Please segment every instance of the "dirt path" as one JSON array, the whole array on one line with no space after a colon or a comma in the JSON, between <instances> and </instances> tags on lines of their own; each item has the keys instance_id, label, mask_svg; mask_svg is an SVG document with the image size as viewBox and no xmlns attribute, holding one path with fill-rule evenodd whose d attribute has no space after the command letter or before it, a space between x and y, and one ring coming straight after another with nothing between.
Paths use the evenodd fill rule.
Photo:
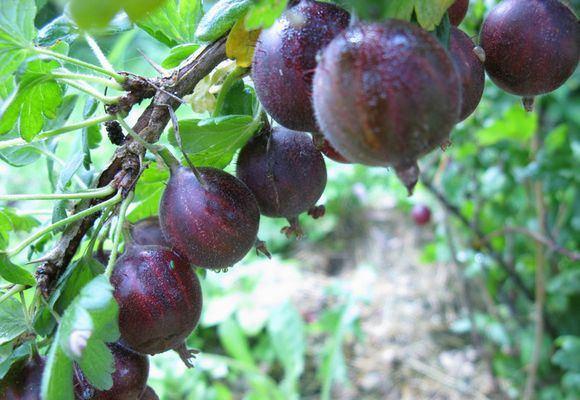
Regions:
<instances>
[{"instance_id":1,"label":"dirt path","mask_svg":"<svg viewBox=\"0 0 580 400\"><path fill-rule=\"evenodd\" d=\"M335 387L332 398L337 400L440 399L485 399L484 393L489 392L490 381L483 364L468 337L461 337L450 332L449 324L458 318L456 274L450 265L424 265L419 261L422 248L433 234L431 228L421 229L411 225L407 218L394 210L371 215L372 222L367 226L366 239L343 238L350 248L344 250L342 255L334 253L331 258L326 258L320 247L311 250L306 243L297 253L297 257L310 267L306 280L306 288L301 294L302 312L308 316L328 302L319 287L346 283L351 291L361 297L361 326L365 341L353 340L347 345L350 387Z\"/></svg>"}]
</instances>

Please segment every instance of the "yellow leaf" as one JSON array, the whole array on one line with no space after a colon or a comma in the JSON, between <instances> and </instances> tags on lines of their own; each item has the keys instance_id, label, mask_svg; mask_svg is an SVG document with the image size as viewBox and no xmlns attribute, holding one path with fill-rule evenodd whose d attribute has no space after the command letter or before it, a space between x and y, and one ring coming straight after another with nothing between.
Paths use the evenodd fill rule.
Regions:
<instances>
[{"instance_id":1,"label":"yellow leaf","mask_svg":"<svg viewBox=\"0 0 580 400\"><path fill-rule=\"evenodd\" d=\"M260 33L260 30L248 31L245 26L244 18L240 18L231 30L226 43L226 53L228 58L236 60L237 65L243 68L247 68L251 66L256 43Z\"/></svg>"}]
</instances>

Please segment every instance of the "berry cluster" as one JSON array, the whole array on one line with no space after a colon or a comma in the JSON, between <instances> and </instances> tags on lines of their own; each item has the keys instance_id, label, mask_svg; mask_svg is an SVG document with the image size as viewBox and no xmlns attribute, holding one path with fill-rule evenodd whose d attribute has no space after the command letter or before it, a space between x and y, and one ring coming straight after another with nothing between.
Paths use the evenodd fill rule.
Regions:
<instances>
[{"instance_id":1,"label":"berry cluster","mask_svg":"<svg viewBox=\"0 0 580 400\"><path fill-rule=\"evenodd\" d=\"M327 174L322 154L339 162L392 167L411 193L419 178L418 158L447 143L453 127L475 111L484 93L485 71L500 88L524 98L529 109L533 98L559 88L575 72L580 52L580 27L573 12L558 0L504 0L492 11L483 24L479 47L458 27L467 12L468 0L459 0L449 9L450 30L448 47L442 44L434 35L411 23L399 20L371 23L354 21L347 11L333 4L311 0L303 0L292 4L272 27L262 32L256 46L251 75L259 99L265 110L280 126L267 126L240 151L235 176L218 169L174 166L160 205L159 218L146 219L134 225L123 255L117 260L111 279L119 309L120 343L110 345L115 361L112 389L102 393L92 388L78 367L75 371L75 395L80 399L153 399L158 398L146 384L149 367L147 356L175 349L188 365L195 352L186 349L184 342L199 322L202 306L202 290L193 266L213 270L225 270L239 261L257 244L260 215L288 219L291 225L283 230L287 235L302 235L298 217L306 212L317 219L325 210L316 206L326 186ZM7 378L10 383L0 394L2 399L37 399L44 359L40 358L28 362ZM428 224L432 211L421 205L412 210L417 225Z\"/></svg>"}]
</instances>

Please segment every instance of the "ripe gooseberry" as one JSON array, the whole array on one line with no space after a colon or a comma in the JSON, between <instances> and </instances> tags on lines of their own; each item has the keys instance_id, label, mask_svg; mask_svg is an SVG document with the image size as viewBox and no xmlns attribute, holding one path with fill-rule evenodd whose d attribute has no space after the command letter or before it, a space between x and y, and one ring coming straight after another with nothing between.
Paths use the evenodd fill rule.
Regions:
<instances>
[{"instance_id":1,"label":"ripe gooseberry","mask_svg":"<svg viewBox=\"0 0 580 400\"><path fill-rule=\"evenodd\" d=\"M202 293L198 277L187 261L169 249L161 246L136 246L129 246L123 255L118 259L112 274L111 281L114 288L114 295L119 305L119 325L122 344L137 352L144 354L156 354L180 347L196 326L200 318L202 306Z\"/></svg>"},{"instance_id":2,"label":"ripe gooseberry","mask_svg":"<svg viewBox=\"0 0 580 400\"><path fill-rule=\"evenodd\" d=\"M430 33L408 22L397 20L390 20L380 24L357 24L339 34L323 52L315 74L313 98L317 119L322 132L336 150L352 162L373 166L393 166L411 194L419 175L417 159L445 142L458 119L461 103L459 78L452 61L447 52Z\"/></svg>"},{"instance_id":3,"label":"ripe gooseberry","mask_svg":"<svg viewBox=\"0 0 580 400\"><path fill-rule=\"evenodd\" d=\"M78 365L75 365L75 382L74 387L76 398L83 400L139 400L144 392L149 373L149 361L147 356L136 353L118 344L110 344L109 347L113 353L115 371L112 374L113 386L109 389L105 391L96 390L90 384Z\"/></svg>"},{"instance_id":4,"label":"ripe gooseberry","mask_svg":"<svg viewBox=\"0 0 580 400\"><path fill-rule=\"evenodd\" d=\"M164 234L174 249L196 266L216 270L228 268L242 259L256 243L259 224L260 213L255 197L245 184L235 177L221 170L213 168L197 168L198 177L191 168L177 167L172 169L171 176L160 203L160 222Z\"/></svg>"},{"instance_id":5,"label":"ripe gooseberry","mask_svg":"<svg viewBox=\"0 0 580 400\"><path fill-rule=\"evenodd\" d=\"M0 399L5 400L41 400L40 395L42 376L45 365L45 359L41 357L34 357L26 362L14 365L4 378L0 384Z\"/></svg>"},{"instance_id":6,"label":"ripe gooseberry","mask_svg":"<svg viewBox=\"0 0 580 400\"><path fill-rule=\"evenodd\" d=\"M413 207L412 212L412 217L415 223L419 226L423 226L429 224L431 220L432 214L430 208L422 204L418 204Z\"/></svg>"},{"instance_id":7,"label":"ripe gooseberry","mask_svg":"<svg viewBox=\"0 0 580 400\"><path fill-rule=\"evenodd\" d=\"M130 229L131 238L134 243L140 245L157 245L172 248L164 236L157 216L153 216L141 220L132 225Z\"/></svg>"},{"instance_id":8,"label":"ripe gooseberry","mask_svg":"<svg viewBox=\"0 0 580 400\"><path fill-rule=\"evenodd\" d=\"M300 237L301 233L297 217L302 213L311 210L318 217L317 210L312 209L320 198L325 188L327 180L326 166L323 157L314 145L311 137L307 133L294 131L281 127L276 127L269 132L263 133L250 140L240 152L237 163L236 174L253 192L258 202L261 214L269 217L284 218L290 220L291 226L283 231L288 235L295 234Z\"/></svg>"},{"instance_id":9,"label":"ripe gooseberry","mask_svg":"<svg viewBox=\"0 0 580 400\"><path fill-rule=\"evenodd\" d=\"M467 14L468 9L469 5L469 0L456 0L453 4L448 10L449 17L451 25L457 26L461 24Z\"/></svg>"},{"instance_id":10,"label":"ripe gooseberry","mask_svg":"<svg viewBox=\"0 0 580 400\"><path fill-rule=\"evenodd\" d=\"M312 107L312 80L316 64L316 56L337 34L348 26L350 17L348 12L333 4L310 0L303 0L294 6L289 8L272 26L262 32L256 45L252 69L252 77L259 100L269 114L280 124L290 129L312 132L318 130Z\"/></svg>"},{"instance_id":11,"label":"ripe gooseberry","mask_svg":"<svg viewBox=\"0 0 580 400\"><path fill-rule=\"evenodd\" d=\"M523 97L526 108L531 111L534 97L554 91L565 83L575 70L580 56L580 26L576 17L569 7L557 0L504 0L493 9L485 20L481 32L480 42L486 54L485 68L489 76L499 87L508 92Z\"/></svg>"}]
</instances>

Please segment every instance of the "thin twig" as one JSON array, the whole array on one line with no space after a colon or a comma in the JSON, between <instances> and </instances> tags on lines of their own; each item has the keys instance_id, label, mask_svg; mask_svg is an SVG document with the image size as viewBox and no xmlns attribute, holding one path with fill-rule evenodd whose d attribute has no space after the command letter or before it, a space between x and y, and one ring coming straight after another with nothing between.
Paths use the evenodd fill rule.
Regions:
<instances>
[{"instance_id":1,"label":"thin twig","mask_svg":"<svg viewBox=\"0 0 580 400\"><path fill-rule=\"evenodd\" d=\"M485 240L488 241L495 237L503 236L507 233L516 233L524 235L532 239L536 242L545 246L552 251L567 257L574 262L580 261L580 254L564 247L556 243L546 236L544 236L540 233L521 227L512 227L510 226L494 232L486 236Z\"/></svg>"},{"instance_id":2,"label":"thin twig","mask_svg":"<svg viewBox=\"0 0 580 400\"><path fill-rule=\"evenodd\" d=\"M457 248L455 243L454 236L449 220L449 216L445 212L444 228L449 250L453 261L454 267L453 269L458 279L460 292L460 299L464 304L464 306L467 311L471 327L470 332L473 344L480 354L483 359L491 379L494 394L504 397L498 381L493 369L492 359L485 346L483 339L479 333L475 318L475 308L472 301L467 280L464 274L465 266L459 259L457 255Z\"/></svg>"}]
</instances>

